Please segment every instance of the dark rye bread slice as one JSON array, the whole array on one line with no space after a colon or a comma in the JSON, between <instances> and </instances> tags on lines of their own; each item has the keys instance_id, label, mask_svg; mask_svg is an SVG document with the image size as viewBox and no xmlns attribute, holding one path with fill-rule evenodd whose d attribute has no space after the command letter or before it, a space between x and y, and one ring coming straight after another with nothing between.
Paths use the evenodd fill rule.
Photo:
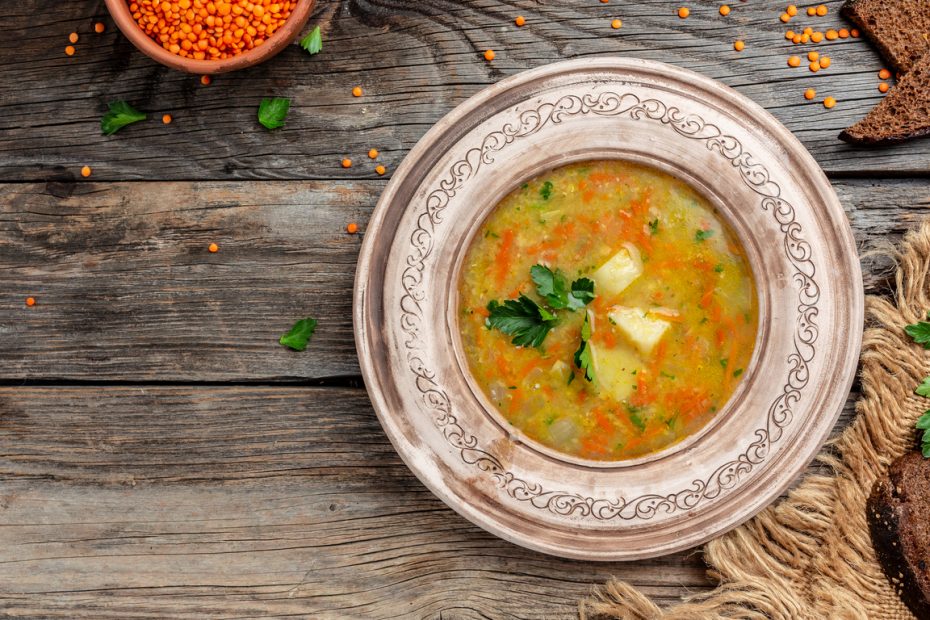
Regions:
<instances>
[{"instance_id":1,"label":"dark rye bread slice","mask_svg":"<svg viewBox=\"0 0 930 620\"><path fill-rule=\"evenodd\" d=\"M876 481L867 504L867 515L874 549L888 579L901 598L916 617L922 620L930 619L930 460L923 457L919 451L914 451L896 460L891 466L886 476Z\"/></svg>"},{"instance_id":2,"label":"dark rye bread slice","mask_svg":"<svg viewBox=\"0 0 930 620\"><path fill-rule=\"evenodd\" d=\"M928 51L880 102L861 120L844 130L839 136L842 140L856 144L887 144L930 134L930 53Z\"/></svg>"},{"instance_id":3,"label":"dark rye bread slice","mask_svg":"<svg viewBox=\"0 0 930 620\"><path fill-rule=\"evenodd\" d=\"M840 14L857 26L876 47L893 70L902 74L907 72L926 52L930 51L930 3L926 0L848 0L841 9Z\"/></svg>"}]
</instances>

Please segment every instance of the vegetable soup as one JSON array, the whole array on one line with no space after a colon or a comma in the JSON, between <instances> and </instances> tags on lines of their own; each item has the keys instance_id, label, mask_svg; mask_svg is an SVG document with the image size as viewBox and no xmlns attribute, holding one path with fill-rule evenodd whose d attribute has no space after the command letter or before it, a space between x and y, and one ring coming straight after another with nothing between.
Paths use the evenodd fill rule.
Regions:
<instances>
[{"instance_id":1,"label":"vegetable soup","mask_svg":"<svg viewBox=\"0 0 930 620\"><path fill-rule=\"evenodd\" d=\"M459 285L462 344L474 378L507 421L533 439L563 453L594 460L630 460L662 449L700 430L730 398L752 355L759 317L751 267L736 236L707 200L685 183L658 170L625 161L605 160L567 165L533 179L506 196L481 227L467 252Z\"/></svg>"}]
</instances>

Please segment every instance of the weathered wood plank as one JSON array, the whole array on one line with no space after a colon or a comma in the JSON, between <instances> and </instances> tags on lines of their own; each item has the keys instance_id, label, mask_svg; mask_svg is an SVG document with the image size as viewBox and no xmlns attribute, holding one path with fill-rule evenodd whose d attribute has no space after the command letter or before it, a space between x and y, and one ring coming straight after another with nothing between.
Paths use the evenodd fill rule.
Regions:
<instances>
[{"instance_id":1,"label":"weathered wood plank","mask_svg":"<svg viewBox=\"0 0 930 620\"><path fill-rule=\"evenodd\" d=\"M363 155L376 146L390 171L433 123L470 95L510 74L559 60L601 54L633 56L673 63L719 79L763 105L794 131L827 170L926 174L930 166L930 139L884 149L853 148L838 141L837 133L877 103L879 58L863 39L850 39L794 47L782 36L787 29L842 27L837 12L842 0L829 0L830 14L823 18L796 17L788 26L778 21L784 2L735 3L730 17L719 16L716 2L691 3L691 18L679 20L674 5L658 0L633 3L492 1L319 0L313 20L325 31L324 53L311 58L295 45L267 64L231 75L217 77L211 86L202 88L196 78L167 70L136 51L114 27L98 1L26 0L8 8L0 53L0 107L0 180L73 179L84 164L93 166L96 180L146 179L374 178L373 164ZM111 137L100 136L99 119L109 100L127 99L153 116ZM254 118L262 96L291 96L293 104L286 129L267 133ZM788 54L805 54L811 48L832 57L832 67L817 74L785 65ZM840 102L832 111L801 97L807 87L816 87L819 99L833 94ZM75 57L62 52L72 29L82 34ZM102 17L109 26L105 35L91 33L91 24ZM355 158L357 165L346 171L338 165L343 155ZM480 53L489 48L498 52L494 63L484 62ZM354 85L363 85L366 95L358 100L349 94ZM175 122L166 126L159 121L162 112L174 113ZM511 20L522 13L529 23L518 30ZM740 54L731 48L737 37L748 45ZM623 29L611 30L610 19L623 18Z\"/></svg>"},{"instance_id":2,"label":"weathered wood plank","mask_svg":"<svg viewBox=\"0 0 930 620\"><path fill-rule=\"evenodd\" d=\"M504 542L471 525L431 495L406 469L381 431L363 389L229 387L0 388L0 614L18 617L117 618L151 617L172 618L296 616L319 618L573 618L578 599L612 574L633 581L665 604L709 586L700 557L692 552L631 564L601 564L554 559Z\"/></svg>"},{"instance_id":3,"label":"weathered wood plank","mask_svg":"<svg viewBox=\"0 0 930 620\"><path fill-rule=\"evenodd\" d=\"M146 381L245 381L296 380L358 374L351 322L351 297L356 259L362 237L345 234L345 223L357 220L363 228L384 182L338 182L86 183L0 184L0 380L51 379ZM863 251L893 240L915 224L930 203L930 184L900 180L873 181L841 180L835 183ZM277 339L296 319L308 314L321 320L311 349L301 355L278 346ZM866 284L871 292L886 287L889 262L869 258L865 265ZM22 302L30 294L38 299L38 306L27 309ZM207 252L211 241L222 246L217 255Z\"/></svg>"}]
</instances>

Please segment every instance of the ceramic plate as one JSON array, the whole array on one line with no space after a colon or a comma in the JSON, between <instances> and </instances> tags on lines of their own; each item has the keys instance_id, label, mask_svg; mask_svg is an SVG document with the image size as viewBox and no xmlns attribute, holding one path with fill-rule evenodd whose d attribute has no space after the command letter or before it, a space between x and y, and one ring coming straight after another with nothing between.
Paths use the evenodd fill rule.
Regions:
<instances>
[{"instance_id":1,"label":"ceramic plate","mask_svg":"<svg viewBox=\"0 0 930 620\"><path fill-rule=\"evenodd\" d=\"M354 320L361 367L377 415L401 457L426 486L465 518L514 543L558 556L594 560L624 560L654 556L697 545L739 524L773 501L803 470L825 441L845 402L857 365L863 318L862 282L854 241L840 203L819 166L792 134L761 107L718 82L676 67L636 59L590 58L547 66L508 78L467 100L433 127L407 156L382 195L366 233L356 278ZM744 245L758 285L759 327L753 359L731 399L701 433L650 458L626 462L599 462L561 457L501 423L470 375L458 333L456 305L460 264L472 236L499 200L527 179L568 162L615 157L647 164L680 177L707 197L729 222Z\"/></svg>"}]
</instances>

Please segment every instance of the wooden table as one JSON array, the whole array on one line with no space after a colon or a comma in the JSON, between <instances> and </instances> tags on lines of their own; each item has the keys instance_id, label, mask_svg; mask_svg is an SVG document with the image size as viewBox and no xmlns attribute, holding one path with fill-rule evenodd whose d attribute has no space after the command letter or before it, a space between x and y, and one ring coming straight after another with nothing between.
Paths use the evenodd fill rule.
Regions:
<instances>
[{"instance_id":1,"label":"wooden table","mask_svg":"<svg viewBox=\"0 0 930 620\"><path fill-rule=\"evenodd\" d=\"M101 0L23 0L6 4L0 47L0 543L0 612L16 617L334 617L553 618L574 616L578 599L612 575L632 581L663 604L712 587L697 551L628 564L597 564L557 559L515 547L469 524L431 495L401 463L380 429L360 379L351 326L351 297L356 256L363 236L344 233L348 221L364 225L385 183L365 154L374 146L390 172L432 123L476 91L508 75L560 59L599 54L632 55L676 64L716 77L767 107L805 143L832 179L864 251L901 237L930 203L930 139L886 149L853 149L835 136L879 100L876 53L860 38L817 46L834 60L826 72L787 68L786 56L810 50L786 42L778 2L734 4L730 17L721 18L714 3L691 4L691 18L680 20L672 2L510 1L323 0L311 18L324 32L324 52L312 58L295 45L264 66L215 78L211 86L161 67L141 55L114 29ZM125 98L151 117L110 137L100 136L99 119L108 101ZM267 95L293 98L286 129L268 133L255 122L258 102ZM307 352L297 354L276 344L295 319L309 315L319 318L318 332ZM891 261L874 257L863 261L868 292L887 291ZM839 27L837 1L826 18L796 17L788 27ZM63 55L71 31L81 33L74 57ZM831 111L816 103L828 94L840 101ZM813 85L818 101L806 102L801 93ZM91 25L100 19L109 30L95 35ZM498 54L491 64L480 56L489 47ZM747 42L741 54L731 47L737 37ZM83 164L94 168L90 179L79 176ZM854 393L838 429L850 419ZM513 26L517 14L526 16L527 27Z\"/></svg>"}]
</instances>

